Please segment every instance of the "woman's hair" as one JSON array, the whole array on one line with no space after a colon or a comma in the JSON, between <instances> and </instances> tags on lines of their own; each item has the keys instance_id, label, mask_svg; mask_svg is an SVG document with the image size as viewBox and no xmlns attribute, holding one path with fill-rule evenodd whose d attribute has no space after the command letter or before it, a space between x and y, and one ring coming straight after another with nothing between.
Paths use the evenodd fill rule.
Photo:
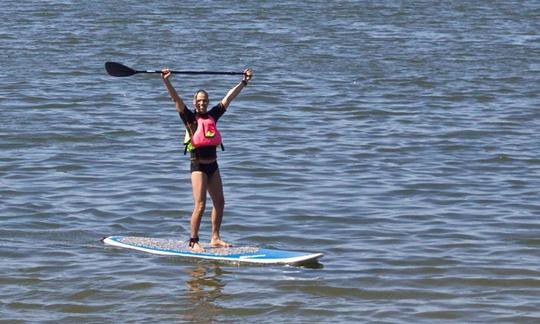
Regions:
<instances>
[{"instance_id":1,"label":"woman's hair","mask_svg":"<svg viewBox=\"0 0 540 324\"><path fill-rule=\"evenodd\" d=\"M205 90L201 89L200 89L196 91L194 95L193 100L196 101L196 98L199 93L204 93L209 100L209 96L208 94Z\"/></svg>"}]
</instances>

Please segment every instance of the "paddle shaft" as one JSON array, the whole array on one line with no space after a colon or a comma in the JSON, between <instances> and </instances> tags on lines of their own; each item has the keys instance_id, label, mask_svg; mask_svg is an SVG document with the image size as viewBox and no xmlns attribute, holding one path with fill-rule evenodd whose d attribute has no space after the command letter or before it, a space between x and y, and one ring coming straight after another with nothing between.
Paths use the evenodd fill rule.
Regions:
<instances>
[{"instance_id":1,"label":"paddle shaft","mask_svg":"<svg viewBox=\"0 0 540 324\"><path fill-rule=\"evenodd\" d=\"M241 72L230 72L210 71L170 71L171 73L176 74L200 75L242 75L245 73ZM162 73L161 71L157 70L146 70L142 71L135 71L135 73Z\"/></svg>"}]
</instances>

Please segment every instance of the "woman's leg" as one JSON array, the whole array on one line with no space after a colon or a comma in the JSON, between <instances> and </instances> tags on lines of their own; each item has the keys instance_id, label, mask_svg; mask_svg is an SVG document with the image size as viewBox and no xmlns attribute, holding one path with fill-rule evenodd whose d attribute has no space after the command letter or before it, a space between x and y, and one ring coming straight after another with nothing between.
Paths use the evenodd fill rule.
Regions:
<instances>
[{"instance_id":1,"label":"woman's leg","mask_svg":"<svg viewBox=\"0 0 540 324\"><path fill-rule=\"evenodd\" d=\"M211 245L215 247L227 247L231 246L230 244L221 240L220 235L220 228L223 216L224 208L225 203L221 178L220 173L218 168L208 180L208 192L212 200L213 206L211 215L212 231Z\"/></svg>"},{"instance_id":2,"label":"woman's leg","mask_svg":"<svg viewBox=\"0 0 540 324\"><path fill-rule=\"evenodd\" d=\"M202 217L205 210L206 199L207 183L207 175L200 171L195 171L191 173L191 177L193 194L194 206L191 218L191 238L195 238L199 236L198 235ZM195 243L192 248L192 249L197 252L204 251L202 247L199 243Z\"/></svg>"}]
</instances>

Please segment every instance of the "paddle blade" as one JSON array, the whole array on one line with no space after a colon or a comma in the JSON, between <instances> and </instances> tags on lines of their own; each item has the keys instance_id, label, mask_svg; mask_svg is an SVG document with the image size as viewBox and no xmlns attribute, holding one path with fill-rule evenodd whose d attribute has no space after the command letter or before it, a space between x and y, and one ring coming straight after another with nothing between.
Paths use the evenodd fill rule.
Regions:
<instances>
[{"instance_id":1,"label":"paddle blade","mask_svg":"<svg viewBox=\"0 0 540 324\"><path fill-rule=\"evenodd\" d=\"M119 63L111 62L106 62L105 65L106 71L107 71L109 75L117 77L125 77L133 75L137 73L139 73L138 72L126 66Z\"/></svg>"}]
</instances>

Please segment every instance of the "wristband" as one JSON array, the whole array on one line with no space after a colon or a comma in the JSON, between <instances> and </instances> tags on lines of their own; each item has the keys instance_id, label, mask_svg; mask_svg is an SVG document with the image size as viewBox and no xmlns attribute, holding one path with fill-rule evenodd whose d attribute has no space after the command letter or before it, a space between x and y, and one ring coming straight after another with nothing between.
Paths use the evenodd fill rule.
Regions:
<instances>
[{"instance_id":1,"label":"wristband","mask_svg":"<svg viewBox=\"0 0 540 324\"><path fill-rule=\"evenodd\" d=\"M241 81L244 86L247 86L248 84L249 83L245 80L243 80Z\"/></svg>"}]
</instances>

